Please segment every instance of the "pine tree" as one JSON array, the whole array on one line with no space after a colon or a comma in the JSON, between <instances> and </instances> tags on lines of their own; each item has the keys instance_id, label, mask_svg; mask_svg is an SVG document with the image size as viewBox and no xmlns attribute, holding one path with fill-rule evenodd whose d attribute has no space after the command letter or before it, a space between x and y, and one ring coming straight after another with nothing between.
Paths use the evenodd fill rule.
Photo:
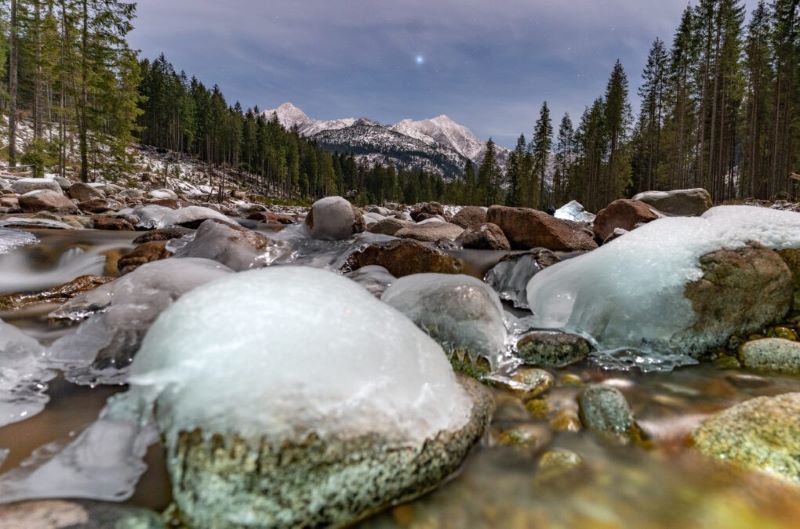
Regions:
<instances>
[{"instance_id":1,"label":"pine tree","mask_svg":"<svg viewBox=\"0 0 800 529\"><path fill-rule=\"evenodd\" d=\"M531 173L528 164L527 143L524 135L520 135L515 148L509 156L507 164L507 173L506 177L509 184L509 189L506 204L512 206L522 206L526 204L529 192Z\"/></svg>"},{"instance_id":2,"label":"pine tree","mask_svg":"<svg viewBox=\"0 0 800 529\"><path fill-rule=\"evenodd\" d=\"M642 75L642 84L638 92L641 99L641 108L637 130L637 147L634 159L636 181L634 185L637 192L661 187L657 181L658 170L661 163L661 139L664 122L665 100L667 81L668 56L664 42L657 38L650 49L647 62Z\"/></svg>"},{"instance_id":3,"label":"pine tree","mask_svg":"<svg viewBox=\"0 0 800 529\"><path fill-rule=\"evenodd\" d=\"M621 63L618 59L610 76L606 90L604 109L604 124L608 142L608 149L607 164L602 185L602 196L605 203L609 203L624 193L630 183L631 164L626 143L631 119L631 113L628 101L628 81Z\"/></svg>"},{"instance_id":4,"label":"pine tree","mask_svg":"<svg viewBox=\"0 0 800 529\"><path fill-rule=\"evenodd\" d=\"M478 199L479 204L488 206L501 203L502 201L502 177L501 172L497 163L496 152L496 145L491 138L487 142L484 158L479 168L477 185Z\"/></svg>"},{"instance_id":5,"label":"pine tree","mask_svg":"<svg viewBox=\"0 0 800 529\"><path fill-rule=\"evenodd\" d=\"M542 209L548 201L546 194L546 178L549 159L552 147L552 141L553 129L548 105L546 100L542 105L535 127L531 148L533 167L533 179L532 177L529 193L529 205L532 207Z\"/></svg>"},{"instance_id":6,"label":"pine tree","mask_svg":"<svg viewBox=\"0 0 800 529\"><path fill-rule=\"evenodd\" d=\"M575 155L575 134L569 113L565 113L560 123L557 142L555 150L555 168L553 186L553 202L555 206L559 206L565 202L571 187L572 176L574 171Z\"/></svg>"}]
</instances>

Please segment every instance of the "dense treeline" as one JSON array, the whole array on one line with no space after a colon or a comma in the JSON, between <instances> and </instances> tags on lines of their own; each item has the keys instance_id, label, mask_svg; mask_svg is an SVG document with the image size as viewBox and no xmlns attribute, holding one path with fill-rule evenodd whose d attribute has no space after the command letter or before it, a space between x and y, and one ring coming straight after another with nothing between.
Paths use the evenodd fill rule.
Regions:
<instances>
[{"instance_id":1,"label":"dense treeline","mask_svg":"<svg viewBox=\"0 0 800 529\"><path fill-rule=\"evenodd\" d=\"M45 167L56 167L62 174L70 167L84 180L89 180L94 169L112 173L124 168L126 150L132 139L133 124L138 112L138 67L136 55L128 46L126 36L132 30L136 4L117 0L3 0L0 4L2 10L0 40L1 63L4 72L0 95L4 112L8 119L6 152L12 168L20 163L30 166L36 175L41 175ZM19 124L23 111L32 123L31 137L22 142L19 136Z\"/></svg>"},{"instance_id":2,"label":"dense treeline","mask_svg":"<svg viewBox=\"0 0 800 529\"><path fill-rule=\"evenodd\" d=\"M800 171L800 0L760 1L745 28L745 8L740 0L700 0L696 6L685 9L670 49L658 38L652 44L640 86L641 110L634 124L629 104L629 84L621 63L616 62L604 94L585 109L576 130L568 114L562 118L549 162L545 158L552 134L548 106L544 104L530 145L521 136L508 169L508 203L544 208L576 198L594 211L614 199L646 190L697 187L707 188L716 201L747 198L771 199L796 195L791 175ZM544 167L548 162L550 178L545 187Z\"/></svg>"},{"instance_id":3,"label":"dense treeline","mask_svg":"<svg viewBox=\"0 0 800 529\"><path fill-rule=\"evenodd\" d=\"M142 143L195 157L210 164L246 172L255 176L260 191L267 194L296 198L315 198L327 195L341 194L359 202L445 200L462 186L457 183L445 183L440 176L423 171L359 164L352 155L327 152L301 136L294 130L285 130L273 116L267 116L256 107L245 111L238 102L230 106L217 85L209 89L201 82L175 70L163 55L153 61L143 60L140 64L141 114L138 121L140 139Z\"/></svg>"}]
</instances>

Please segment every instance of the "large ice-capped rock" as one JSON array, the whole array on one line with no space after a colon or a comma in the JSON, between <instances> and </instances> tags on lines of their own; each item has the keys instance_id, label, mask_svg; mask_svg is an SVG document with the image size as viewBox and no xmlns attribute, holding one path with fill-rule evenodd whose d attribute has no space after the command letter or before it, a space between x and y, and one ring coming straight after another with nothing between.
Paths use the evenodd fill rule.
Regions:
<instances>
[{"instance_id":1,"label":"large ice-capped rock","mask_svg":"<svg viewBox=\"0 0 800 529\"><path fill-rule=\"evenodd\" d=\"M664 218L651 222L592 252L545 269L532 278L526 291L536 327L559 329L593 338L600 349L609 350L625 348L646 352L677 352L697 355L709 348L723 344L731 335L750 332L784 316L792 302L792 278L790 270L772 249L800 248L800 214L745 206L725 206L711 209L701 217Z\"/></svg>"},{"instance_id":2,"label":"large ice-capped rock","mask_svg":"<svg viewBox=\"0 0 800 529\"><path fill-rule=\"evenodd\" d=\"M236 274L192 291L166 310L149 330L133 366L131 380L133 390L157 394L157 421L166 438L175 503L191 526L209 528L266 528L343 526L384 507L426 492L455 470L484 427L489 406L476 386L458 381L441 348L401 313L379 301L355 282L331 272L303 267L276 267Z\"/></svg>"},{"instance_id":3,"label":"large ice-capped rock","mask_svg":"<svg viewBox=\"0 0 800 529\"><path fill-rule=\"evenodd\" d=\"M491 367L497 367L503 354L506 337L503 308L498 295L485 283L471 276L447 274L415 274L398 279L384 292L381 299L406 315L435 339L447 352L455 366L465 366L468 361L474 365L480 357L488 361Z\"/></svg>"}]
</instances>

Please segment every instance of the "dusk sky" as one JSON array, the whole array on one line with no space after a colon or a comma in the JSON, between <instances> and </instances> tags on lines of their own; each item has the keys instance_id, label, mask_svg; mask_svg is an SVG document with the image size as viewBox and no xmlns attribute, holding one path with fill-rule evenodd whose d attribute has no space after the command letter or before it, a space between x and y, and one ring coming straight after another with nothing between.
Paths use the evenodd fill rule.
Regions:
<instances>
[{"instance_id":1,"label":"dusk sky","mask_svg":"<svg viewBox=\"0 0 800 529\"><path fill-rule=\"evenodd\" d=\"M621 59L629 77L635 111L638 103L634 97L649 46L657 35L669 44L687 0L234 0L139 0L137 28L131 35L131 44L149 58L163 52L174 65L210 85L219 84L231 104L237 100L247 107L271 108L290 100L313 118L366 117L389 123L405 118L420 119L445 114L466 125L482 138L491 137L509 147L522 131L529 137L542 100L550 102L555 128L566 110L576 124L585 106L602 93L615 59Z\"/></svg>"}]
</instances>

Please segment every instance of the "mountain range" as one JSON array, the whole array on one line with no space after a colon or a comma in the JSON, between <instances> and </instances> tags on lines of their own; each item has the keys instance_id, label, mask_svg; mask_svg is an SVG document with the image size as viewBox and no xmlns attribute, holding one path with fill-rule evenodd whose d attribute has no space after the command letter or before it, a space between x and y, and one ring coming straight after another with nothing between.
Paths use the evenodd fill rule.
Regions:
<instances>
[{"instance_id":1,"label":"mountain range","mask_svg":"<svg viewBox=\"0 0 800 529\"><path fill-rule=\"evenodd\" d=\"M419 168L434 172L446 177L461 175L468 159L478 166L482 161L486 152L485 142L480 140L469 128L456 122L444 115L418 121L406 119L394 124L383 124L367 118L347 118L328 120L313 119L292 103L285 103L264 113L269 119L275 116L283 126L290 129L296 127L300 134L315 141L322 147L328 150L353 154L358 159L373 164L392 164L407 168ZM504 169L509 153L508 149L497 146L498 164Z\"/></svg>"}]
</instances>

